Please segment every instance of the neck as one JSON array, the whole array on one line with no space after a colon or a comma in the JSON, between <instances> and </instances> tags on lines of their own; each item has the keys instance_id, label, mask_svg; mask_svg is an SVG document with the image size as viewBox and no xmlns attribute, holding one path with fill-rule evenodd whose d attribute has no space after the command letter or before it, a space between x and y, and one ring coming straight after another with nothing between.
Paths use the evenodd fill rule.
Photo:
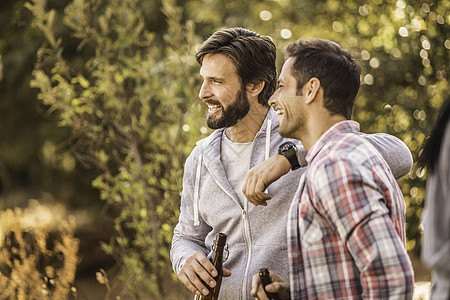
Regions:
<instances>
[{"instance_id":1,"label":"neck","mask_svg":"<svg viewBox=\"0 0 450 300\"><path fill-rule=\"evenodd\" d=\"M251 105L250 109L247 115L242 119L237 122L237 124L227 129L226 132L227 137L232 141L238 143L247 143L253 141L257 133L260 129L262 125L267 114L269 108L262 105L258 103L254 104L256 105Z\"/></svg>"},{"instance_id":2,"label":"neck","mask_svg":"<svg viewBox=\"0 0 450 300\"><path fill-rule=\"evenodd\" d=\"M301 140L307 152L319 139L323 134L335 124L339 122L347 120L344 116L340 115L331 115L326 111L318 115L309 119L308 125L308 129L304 136ZM318 123L317 120L322 120Z\"/></svg>"}]
</instances>

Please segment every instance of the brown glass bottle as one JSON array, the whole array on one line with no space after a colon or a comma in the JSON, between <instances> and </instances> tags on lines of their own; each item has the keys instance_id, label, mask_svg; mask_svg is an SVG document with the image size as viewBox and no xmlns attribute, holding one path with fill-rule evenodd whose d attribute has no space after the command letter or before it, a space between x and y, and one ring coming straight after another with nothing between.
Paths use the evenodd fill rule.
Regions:
<instances>
[{"instance_id":1,"label":"brown glass bottle","mask_svg":"<svg viewBox=\"0 0 450 300\"><path fill-rule=\"evenodd\" d=\"M263 268L259 270L260 281L261 280L264 290L265 290L265 287L272 282L270 278L268 269L267 268ZM280 299L277 293L270 293L266 291L265 291L267 296L268 296L270 300L278 300Z\"/></svg>"},{"instance_id":2,"label":"brown glass bottle","mask_svg":"<svg viewBox=\"0 0 450 300\"><path fill-rule=\"evenodd\" d=\"M222 267L223 261L223 255L226 243L227 235L223 233L218 233L215 238L212 254L210 260L214 266L218 273L218 275L214 279L216 283L215 287L212 288L210 287L202 281L204 285L208 288L209 292L208 295L195 295L194 300L217 300L218 298L223 276L223 271Z\"/></svg>"}]
</instances>

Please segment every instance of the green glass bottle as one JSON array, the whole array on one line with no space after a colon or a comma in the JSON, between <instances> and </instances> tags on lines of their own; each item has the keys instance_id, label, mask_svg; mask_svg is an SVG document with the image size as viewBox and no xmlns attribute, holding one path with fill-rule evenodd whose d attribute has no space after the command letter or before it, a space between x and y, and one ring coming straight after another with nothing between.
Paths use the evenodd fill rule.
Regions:
<instances>
[{"instance_id":1,"label":"green glass bottle","mask_svg":"<svg viewBox=\"0 0 450 300\"><path fill-rule=\"evenodd\" d=\"M214 279L216 283L215 287L211 288L207 284L203 284L208 288L209 292L208 295L195 295L194 300L217 300L218 298L223 276L223 271L222 266L224 259L224 251L226 243L227 235L223 233L218 233L215 238L212 254L210 260L214 266L218 273L218 274Z\"/></svg>"}]
</instances>

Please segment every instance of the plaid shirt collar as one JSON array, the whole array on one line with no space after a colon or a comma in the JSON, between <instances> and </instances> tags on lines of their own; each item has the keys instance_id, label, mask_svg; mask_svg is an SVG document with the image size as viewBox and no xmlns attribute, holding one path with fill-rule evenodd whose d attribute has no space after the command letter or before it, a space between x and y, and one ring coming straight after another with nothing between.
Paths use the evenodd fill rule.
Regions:
<instances>
[{"instance_id":1,"label":"plaid shirt collar","mask_svg":"<svg viewBox=\"0 0 450 300\"><path fill-rule=\"evenodd\" d=\"M336 123L331 127L316 141L308 152L306 156L306 160L309 166L311 162L317 155L332 136L339 133L360 133L360 125L356 122L351 120L347 120Z\"/></svg>"}]
</instances>

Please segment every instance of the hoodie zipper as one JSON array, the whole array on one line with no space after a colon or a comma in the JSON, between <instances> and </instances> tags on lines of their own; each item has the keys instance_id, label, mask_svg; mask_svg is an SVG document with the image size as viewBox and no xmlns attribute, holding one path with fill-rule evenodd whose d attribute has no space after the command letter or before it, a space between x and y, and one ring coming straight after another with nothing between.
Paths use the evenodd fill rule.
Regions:
<instances>
[{"instance_id":1,"label":"hoodie zipper","mask_svg":"<svg viewBox=\"0 0 450 300\"><path fill-rule=\"evenodd\" d=\"M246 300L246 288L249 266L250 266L251 248L251 239L249 231L249 226L248 222L246 209L247 207L247 203L244 204L244 208L242 211L242 218L244 225L244 231L246 242L248 249L249 252L246 267L244 274L244 277L242 289L242 300ZM216 179L215 181L216 183L222 190L224 192L241 208L242 208L238 200L235 199ZM206 168L211 172L208 168L209 167L205 164Z\"/></svg>"},{"instance_id":2,"label":"hoodie zipper","mask_svg":"<svg viewBox=\"0 0 450 300\"><path fill-rule=\"evenodd\" d=\"M242 211L242 218L244 225L244 229L245 237L248 249L248 255L247 262L244 274L242 290L242 299L246 300L247 281L250 264L252 253L252 242L250 234L249 223L247 215L247 208L248 200L244 204L244 208ZM268 125L266 129L266 140L265 155L265 159L269 159L270 141L270 136L272 121L269 117L268 121ZM215 179L216 184L241 208L241 205L238 200L237 200ZM206 167L212 175L211 169L210 171L206 163L205 165ZM260 132L258 132L254 139L255 141ZM253 148L251 154L254 150Z\"/></svg>"},{"instance_id":3,"label":"hoodie zipper","mask_svg":"<svg viewBox=\"0 0 450 300\"><path fill-rule=\"evenodd\" d=\"M242 212L242 218L244 225L245 236L248 249L248 255L246 267L244 274L242 290L242 300L246 300L247 290L247 281L250 264L252 256L252 243L249 226L249 222L247 214L247 210L248 200L244 204L244 209ZM265 154L265 160L269 158L270 154L270 140L271 134L270 136L271 130L272 121L269 117L266 129ZM259 133L257 133L254 140L256 140ZM250 162L248 168L250 170ZM253 154L253 148L252 151ZM254 148L254 143L253 146Z\"/></svg>"},{"instance_id":4,"label":"hoodie zipper","mask_svg":"<svg viewBox=\"0 0 450 300\"><path fill-rule=\"evenodd\" d=\"M242 219L244 223L244 228L246 241L248 248L248 257L246 267L244 274L242 290L242 300L246 300L247 280L250 264L252 253L252 246L249 227L249 222L247 216L247 212L245 208L242 212Z\"/></svg>"}]
</instances>

